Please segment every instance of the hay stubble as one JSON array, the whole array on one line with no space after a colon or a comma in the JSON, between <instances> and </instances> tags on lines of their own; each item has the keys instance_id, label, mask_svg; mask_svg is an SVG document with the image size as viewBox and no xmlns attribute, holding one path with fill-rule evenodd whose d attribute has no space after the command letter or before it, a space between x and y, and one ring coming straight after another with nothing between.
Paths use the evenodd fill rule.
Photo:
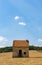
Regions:
<instances>
[{"instance_id":1,"label":"hay stubble","mask_svg":"<svg viewBox=\"0 0 42 65\"><path fill-rule=\"evenodd\" d=\"M29 58L12 58L12 52L2 53L0 53L0 65L42 65L42 52L40 53L41 52L31 50L30 52L29 50Z\"/></svg>"}]
</instances>

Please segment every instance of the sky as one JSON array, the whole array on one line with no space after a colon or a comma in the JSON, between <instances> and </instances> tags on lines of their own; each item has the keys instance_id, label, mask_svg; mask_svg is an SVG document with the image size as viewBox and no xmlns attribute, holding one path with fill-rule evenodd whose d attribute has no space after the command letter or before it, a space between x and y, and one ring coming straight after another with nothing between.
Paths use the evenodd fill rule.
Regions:
<instances>
[{"instance_id":1,"label":"sky","mask_svg":"<svg viewBox=\"0 0 42 65\"><path fill-rule=\"evenodd\" d=\"M0 47L12 46L11 45L13 44L13 40L29 40L29 44L32 45L38 46L42 46L42 0L0 0Z\"/></svg>"}]
</instances>

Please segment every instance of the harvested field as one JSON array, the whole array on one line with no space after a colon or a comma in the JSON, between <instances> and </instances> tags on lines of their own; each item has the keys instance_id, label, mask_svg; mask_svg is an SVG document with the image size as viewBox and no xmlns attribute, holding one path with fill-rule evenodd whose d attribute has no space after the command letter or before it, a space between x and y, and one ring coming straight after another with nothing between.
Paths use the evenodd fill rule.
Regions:
<instances>
[{"instance_id":1,"label":"harvested field","mask_svg":"<svg viewBox=\"0 0 42 65\"><path fill-rule=\"evenodd\" d=\"M29 58L12 58L12 52L2 53L0 53L0 65L42 65L42 52L38 51L34 51L33 50L29 51Z\"/></svg>"}]
</instances>

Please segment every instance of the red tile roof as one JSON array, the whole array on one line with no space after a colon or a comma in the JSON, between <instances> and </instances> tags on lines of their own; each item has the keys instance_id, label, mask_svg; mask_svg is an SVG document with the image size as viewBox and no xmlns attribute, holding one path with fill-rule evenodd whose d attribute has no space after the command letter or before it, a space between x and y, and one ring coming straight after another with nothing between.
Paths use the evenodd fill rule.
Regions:
<instances>
[{"instance_id":1,"label":"red tile roof","mask_svg":"<svg viewBox=\"0 0 42 65\"><path fill-rule=\"evenodd\" d=\"M29 41L27 40L14 40L13 42L13 46L18 47L28 47L29 45Z\"/></svg>"}]
</instances>

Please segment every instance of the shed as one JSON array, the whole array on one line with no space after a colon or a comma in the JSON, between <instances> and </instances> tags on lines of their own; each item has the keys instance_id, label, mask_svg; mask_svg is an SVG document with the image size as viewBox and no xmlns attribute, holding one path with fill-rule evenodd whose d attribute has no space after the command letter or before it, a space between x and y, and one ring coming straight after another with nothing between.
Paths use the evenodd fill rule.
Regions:
<instances>
[{"instance_id":1,"label":"shed","mask_svg":"<svg viewBox=\"0 0 42 65\"><path fill-rule=\"evenodd\" d=\"M11 57L29 57L29 41L27 40L14 40L13 43L13 56Z\"/></svg>"}]
</instances>

